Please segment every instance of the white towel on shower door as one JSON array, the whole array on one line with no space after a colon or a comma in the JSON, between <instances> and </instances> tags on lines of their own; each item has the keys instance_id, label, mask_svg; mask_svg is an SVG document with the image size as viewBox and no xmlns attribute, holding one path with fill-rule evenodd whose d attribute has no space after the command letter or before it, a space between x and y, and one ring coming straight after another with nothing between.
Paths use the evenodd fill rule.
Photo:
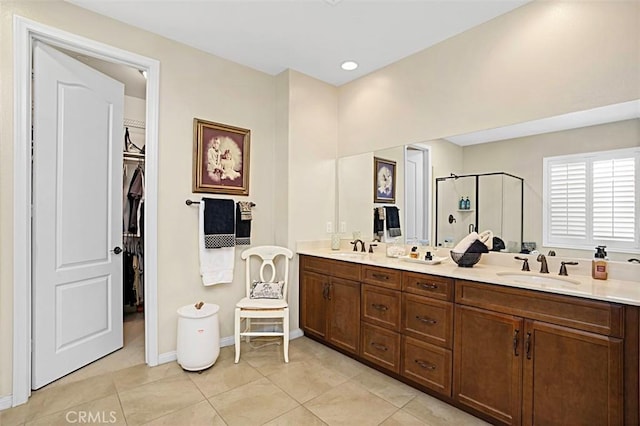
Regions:
<instances>
[{"instance_id":1,"label":"white towel on shower door","mask_svg":"<svg viewBox=\"0 0 640 426\"><path fill-rule=\"evenodd\" d=\"M199 228L198 232L199 240L200 272L202 279L203 285L208 286L224 283L232 283L233 277L235 258L235 247L226 247L211 249L205 249L204 222L204 215L205 203L201 202L199 207Z\"/></svg>"}]
</instances>

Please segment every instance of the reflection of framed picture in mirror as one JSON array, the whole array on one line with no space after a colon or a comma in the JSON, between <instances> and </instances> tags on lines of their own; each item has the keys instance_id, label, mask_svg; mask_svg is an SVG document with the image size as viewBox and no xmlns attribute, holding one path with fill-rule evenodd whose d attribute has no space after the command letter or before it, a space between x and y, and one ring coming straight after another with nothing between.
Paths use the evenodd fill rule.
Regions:
<instances>
[{"instance_id":1,"label":"reflection of framed picture in mirror","mask_svg":"<svg viewBox=\"0 0 640 426\"><path fill-rule=\"evenodd\" d=\"M382 159L374 156L374 203L395 203L396 163L395 161Z\"/></svg>"},{"instance_id":2,"label":"reflection of framed picture in mirror","mask_svg":"<svg viewBox=\"0 0 640 426\"><path fill-rule=\"evenodd\" d=\"M242 195L249 195L249 154L250 130L194 118L193 186L192 191L197 192Z\"/></svg>"}]
</instances>

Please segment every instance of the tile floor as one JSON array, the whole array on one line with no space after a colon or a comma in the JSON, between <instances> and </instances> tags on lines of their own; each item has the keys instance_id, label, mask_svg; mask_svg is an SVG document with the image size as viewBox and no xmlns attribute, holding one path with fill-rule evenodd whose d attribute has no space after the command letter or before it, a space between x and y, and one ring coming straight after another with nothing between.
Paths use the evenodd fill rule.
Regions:
<instances>
[{"instance_id":1,"label":"tile floor","mask_svg":"<svg viewBox=\"0 0 640 426\"><path fill-rule=\"evenodd\" d=\"M96 372L90 377L74 374L33 393L27 404L0 412L1 426L26 425L59 425L96 423L120 425L401 425L485 425L482 421L384 375L314 341L303 337L290 341L290 363L284 364L280 345L272 345L255 348L244 344L240 362L235 365L233 347L224 347L213 367L201 373L183 371L175 361L152 368L143 364L127 366L116 371Z\"/></svg>"}]
</instances>

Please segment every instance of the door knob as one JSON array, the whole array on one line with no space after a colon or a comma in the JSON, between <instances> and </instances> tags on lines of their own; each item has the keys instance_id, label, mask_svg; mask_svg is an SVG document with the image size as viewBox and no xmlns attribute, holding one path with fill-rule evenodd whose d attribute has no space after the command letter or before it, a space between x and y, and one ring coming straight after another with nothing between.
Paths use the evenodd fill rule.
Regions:
<instances>
[{"instance_id":1,"label":"door knob","mask_svg":"<svg viewBox=\"0 0 640 426\"><path fill-rule=\"evenodd\" d=\"M121 247L116 246L112 251L111 249L111 252L117 255L121 253L123 251Z\"/></svg>"}]
</instances>

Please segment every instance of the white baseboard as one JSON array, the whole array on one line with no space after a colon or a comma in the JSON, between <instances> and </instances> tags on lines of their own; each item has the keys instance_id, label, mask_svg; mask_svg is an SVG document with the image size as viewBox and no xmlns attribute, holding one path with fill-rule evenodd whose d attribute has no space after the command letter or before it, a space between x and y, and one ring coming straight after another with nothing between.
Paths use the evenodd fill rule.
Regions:
<instances>
[{"instance_id":1,"label":"white baseboard","mask_svg":"<svg viewBox=\"0 0 640 426\"><path fill-rule=\"evenodd\" d=\"M158 360L158 365L176 361L177 359L177 351L170 351L172 352L168 352L160 354L159 353Z\"/></svg>"},{"instance_id":2,"label":"white baseboard","mask_svg":"<svg viewBox=\"0 0 640 426\"><path fill-rule=\"evenodd\" d=\"M158 360L158 364L162 364L177 361L177 351L171 351L159 355ZM220 339L220 347L232 346L235 344L234 340L234 336L228 336ZM298 328L299 329L292 330L289 335L290 340L301 337L304 335L302 330ZM0 399L0 410L2 406L2 399Z\"/></svg>"},{"instance_id":3,"label":"white baseboard","mask_svg":"<svg viewBox=\"0 0 640 426\"><path fill-rule=\"evenodd\" d=\"M7 409L12 407L12 404L13 400L12 395L10 395L6 396L0 397L0 411L3 410Z\"/></svg>"},{"instance_id":4,"label":"white baseboard","mask_svg":"<svg viewBox=\"0 0 640 426\"><path fill-rule=\"evenodd\" d=\"M234 336L226 336L228 337L221 338L220 341L220 345L221 347L234 346L235 342L234 341Z\"/></svg>"}]
</instances>

